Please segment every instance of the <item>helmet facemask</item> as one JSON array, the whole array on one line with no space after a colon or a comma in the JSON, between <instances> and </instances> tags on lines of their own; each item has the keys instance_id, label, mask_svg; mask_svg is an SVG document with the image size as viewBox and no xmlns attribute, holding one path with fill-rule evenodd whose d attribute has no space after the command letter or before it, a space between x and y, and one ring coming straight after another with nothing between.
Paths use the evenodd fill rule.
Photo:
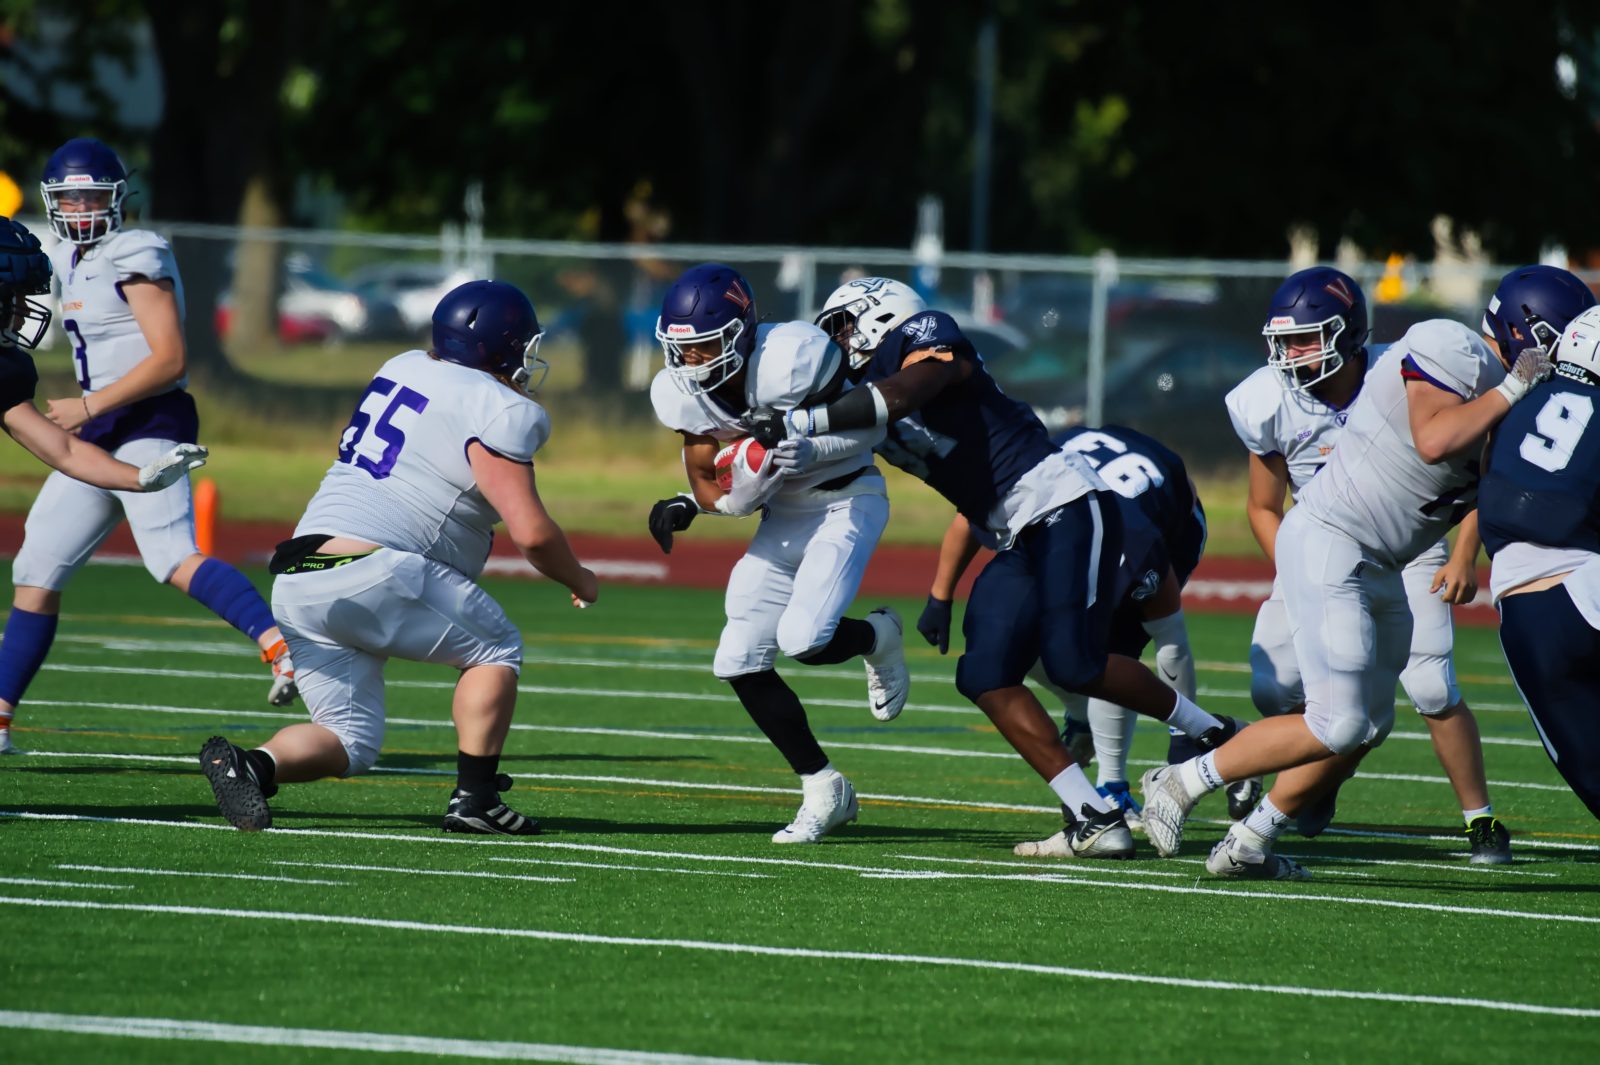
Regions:
<instances>
[{"instance_id":1,"label":"helmet facemask","mask_svg":"<svg viewBox=\"0 0 1600 1065\"><path fill-rule=\"evenodd\" d=\"M526 393L535 394L548 375L550 364L537 353L544 334L540 332L533 335L525 347L521 359L521 366L512 372L511 379L513 386Z\"/></svg>"},{"instance_id":2,"label":"helmet facemask","mask_svg":"<svg viewBox=\"0 0 1600 1065\"><path fill-rule=\"evenodd\" d=\"M1269 367L1279 371L1279 382L1285 389L1305 393L1340 370L1344 364L1344 355L1337 347L1339 337L1347 326L1343 315L1336 315L1317 323L1301 323L1289 316L1275 317L1261 331L1267 339ZM1314 349L1304 343L1294 345L1295 340L1305 341L1313 338L1318 346Z\"/></svg>"},{"instance_id":3,"label":"helmet facemask","mask_svg":"<svg viewBox=\"0 0 1600 1065\"><path fill-rule=\"evenodd\" d=\"M742 318L733 318L718 329L705 332L694 332L694 327L685 323L664 324L658 317L656 336L664 351L666 366L675 385L685 394L696 395L712 391L728 381L744 367L744 356L738 348L746 326ZM690 358L701 354L697 349L716 344L720 353L710 358L691 362Z\"/></svg>"},{"instance_id":4,"label":"helmet facemask","mask_svg":"<svg viewBox=\"0 0 1600 1065\"><path fill-rule=\"evenodd\" d=\"M43 338L52 318L52 312L41 303L30 298L19 290L0 291L0 345L13 346L29 350L35 349Z\"/></svg>"},{"instance_id":5,"label":"helmet facemask","mask_svg":"<svg viewBox=\"0 0 1600 1065\"><path fill-rule=\"evenodd\" d=\"M80 246L93 245L121 227L123 219L123 206L127 191L127 180L105 181L91 179L83 175L68 175L63 181L40 183L50 227L61 240Z\"/></svg>"}]
</instances>

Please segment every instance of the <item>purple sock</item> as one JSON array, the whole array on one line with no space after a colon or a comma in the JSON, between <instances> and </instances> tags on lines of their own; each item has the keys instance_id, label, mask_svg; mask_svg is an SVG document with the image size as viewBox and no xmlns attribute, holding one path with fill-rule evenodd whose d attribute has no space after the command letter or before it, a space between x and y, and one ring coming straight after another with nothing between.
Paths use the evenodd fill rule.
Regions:
<instances>
[{"instance_id":1,"label":"purple sock","mask_svg":"<svg viewBox=\"0 0 1600 1065\"><path fill-rule=\"evenodd\" d=\"M195 570L187 594L253 640L276 623L267 604L247 578L230 564L209 557Z\"/></svg>"},{"instance_id":2,"label":"purple sock","mask_svg":"<svg viewBox=\"0 0 1600 1065\"><path fill-rule=\"evenodd\" d=\"M58 615L32 612L13 607L7 620L3 637L0 641L0 699L14 706L18 704L41 666L52 644L58 622Z\"/></svg>"}]
</instances>

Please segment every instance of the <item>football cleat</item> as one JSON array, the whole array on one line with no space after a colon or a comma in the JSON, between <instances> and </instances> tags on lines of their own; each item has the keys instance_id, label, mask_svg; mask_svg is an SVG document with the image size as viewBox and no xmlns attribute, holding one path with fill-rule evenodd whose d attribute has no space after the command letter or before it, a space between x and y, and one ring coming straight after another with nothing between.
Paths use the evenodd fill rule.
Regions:
<instances>
[{"instance_id":1,"label":"football cleat","mask_svg":"<svg viewBox=\"0 0 1600 1065\"><path fill-rule=\"evenodd\" d=\"M803 783L803 799L793 821L773 835L772 842L779 844L817 843L833 829L857 818L859 806L855 792L849 780L835 770L828 770Z\"/></svg>"},{"instance_id":2,"label":"football cleat","mask_svg":"<svg viewBox=\"0 0 1600 1065\"><path fill-rule=\"evenodd\" d=\"M1273 854L1267 841L1257 833L1240 824L1231 826L1226 836L1215 845L1205 863L1209 873L1222 878L1275 880L1307 880L1311 878L1311 872L1293 860Z\"/></svg>"},{"instance_id":3,"label":"football cleat","mask_svg":"<svg viewBox=\"0 0 1600 1065\"><path fill-rule=\"evenodd\" d=\"M1144 796L1143 817L1145 834L1162 858L1177 855L1182 842L1184 823L1198 801L1198 798L1190 798L1180 779L1178 766L1163 766L1146 771L1141 780L1141 790Z\"/></svg>"},{"instance_id":4,"label":"football cleat","mask_svg":"<svg viewBox=\"0 0 1600 1065\"><path fill-rule=\"evenodd\" d=\"M452 792L442 824L443 832L519 836L538 835L541 831L539 822L512 809L501 798L498 791L511 790L513 779L505 774L498 774L495 779L495 790L482 795L469 792L458 787Z\"/></svg>"},{"instance_id":5,"label":"football cleat","mask_svg":"<svg viewBox=\"0 0 1600 1065\"><path fill-rule=\"evenodd\" d=\"M1143 831L1142 804L1135 799L1126 781L1112 781L1097 787L1098 793L1114 806L1122 810L1127 827L1134 831Z\"/></svg>"},{"instance_id":6,"label":"football cleat","mask_svg":"<svg viewBox=\"0 0 1600 1065\"><path fill-rule=\"evenodd\" d=\"M1222 724L1206 730L1194 739L1194 743L1202 753L1209 752L1221 746L1234 736L1244 727L1243 723L1234 718L1224 715L1215 715Z\"/></svg>"},{"instance_id":7,"label":"football cleat","mask_svg":"<svg viewBox=\"0 0 1600 1065\"><path fill-rule=\"evenodd\" d=\"M1464 830L1469 839L1471 850L1469 860L1470 864L1488 864L1493 865L1510 864L1512 860L1509 832L1501 822L1492 815L1483 815L1473 819Z\"/></svg>"},{"instance_id":8,"label":"football cleat","mask_svg":"<svg viewBox=\"0 0 1600 1065\"><path fill-rule=\"evenodd\" d=\"M1065 717L1060 739L1075 763L1081 767L1090 765L1095 756L1093 737L1091 727L1085 722L1080 721L1069 714Z\"/></svg>"},{"instance_id":9,"label":"football cleat","mask_svg":"<svg viewBox=\"0 0 1600 1065\"><path fill-rule=\"evenodd\" d=\"M1059 832L1043 840L1019 843L1013 849L1014 855L1026 857L1126 859L1134 856L1133 839L1120 807L1101 813L1085 803L1082 809L1083 817L1068 824Z\"/></svg>"},{"instance_id":10,"label":"football cleat","mask_svg":"<svg viewBox=\"0 0 1600 1065\"><path fill-rule=\"evenodd\" d=\"M889 721L898 716L904 707L909 693L910 679L904 656L902 621L896 611L886 606L870 611L866 619L873 627L876 637L873 651L863 656L868 684L869 703L873 717L880 721Z\"/></svg>"},{"instance_id":11,"label":"football cleat","mask_svg":"<svg viewBox=\"0 0 1600 1065\"><path fill-rule=\"evenodd\" d=\"M242 831L257 831L270 828L272 821L265 794L244 750L219 735L208 739L199 752L200 765L212 788L220 812L229 823Z\"/></svg>"},{"instance_id":12,"label":"football cleat","mask_svg":"<svg viewBox=\"0 0 1600 1065\"><path fill-rule=\"evenodd\" d=\"M13 744L10 733L9 727L5 728L0 728L0 756L21 753Z\"/></svg>"},{"instance_id":13,"label":"football cleat","mask_svg":"<svg viewBox=\"0 0 1600 1065\"><path fill-rule=\"evenodd\" d=\"M286 706L291 704L298 693L295 677L295 667L284 640L280 640L262 652L262 661L271 663L273 678L268 697L269 704L276 706Z\"/></svg>"},{"instance_id":14,"label":"football cleat","mask_svg":"<svg viewBox=\"0 0 1600 1065\"><path fill-rule=\"evenodd\" d=\"M1260 801L1263 790L1262 780L1258 777L1251 777L1226 786L1225 790L1229 817L1235 821L1243 821Z\"/></svg>"}]
</instances>

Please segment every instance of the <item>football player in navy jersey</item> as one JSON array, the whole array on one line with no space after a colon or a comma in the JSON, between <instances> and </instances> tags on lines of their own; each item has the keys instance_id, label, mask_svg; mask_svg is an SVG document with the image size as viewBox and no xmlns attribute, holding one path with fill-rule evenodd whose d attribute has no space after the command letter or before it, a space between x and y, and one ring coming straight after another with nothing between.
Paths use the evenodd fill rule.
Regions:
<instances>
[{"instance_id":1,"label":"football player in navy jersey","mask_svg":"<svg viewBox=\"0 0 1600 1065\"><path fill-rule=\"evenodd\" d=\"M1153 639L1157 664L1168 685L1192 700L1196 690L1195 669L1182 610L1182 589L1202 555L1206 536L1205 514L1181 457L1154 439L1128 427L1109 426L1098 429L1076 428L1053 438L1057 445L1082 455L1115 493L1123 521L1122 565L1116 582L1120 593L1111 621L1110 652L1137 659ZM1127 776L1127 758L1137 714L1103 699L1089 699L1057 687L1037 664L1029 677L1058 696L1067 710L1061 737L1075 757L1085 762L1073 738L1087 726L1097 764L1097 792L1122 809L1129 828L1141 828L1140 805L1132 795ZM917 629L943 653L947 649L953 597L961 575L977 550L967 520L958 515L943 540L937 572ZM1070 857L1068 829L1046 839L1019 843L1013 851L1020 856ZM1180 762L1194 755L1193 741L1178 731L1170 739L1168 762Z\"/></svg>"},{"instance_id":2,"label":"football player in navy jersey","mask_svg":"<svg viewBox=\"0 0 1600 1065\"><path fill-rule=\"evenodd\" d=\"M1493 435L1479 492L1480 530L1493 559L1491 589L1501 617L1500 639L1507 662L1552 763L1594 816L1600 818L1600 590L1600 423L1591 424L1600 401L1600 307L1592 307L1571 320L1554 350L1555 374L1530 392L1525 401L1512 409Z\"/></svg>"},{"instance_id":3,"label":"football player in navy jersey","mask_svg":"<svg viewBox=\"0 0 1600 1065\"><path fill-rule=\"evenodd\" d=\"M51 265L37 238L21 224L0 216L0 422L16 441L51 467L72 478L105 489L128 492L148 492L166 488L206 461L206 449L196 444L179 444L141 468L118 460L99 447L63 430L32 406L39 377L28 351L38 345L51 321L51 311L33 297L50 293ZM0 755L14 751L10 733L13 706L20 693L0 687ZM16 638L26 639L27 624L25 619ZM14 620L7 627L7 640L11 639Z\"/></svg>"},{"instance_id":4,"label":"football player in navy jersey","mask_svg":"<svg viewBox=\"0 0 1600 1065\"><path fill-rule=\"evenodd\" d=\"M1105 484L1081 455L1057 449L1031 409L1003 394L950 314L928 309L908 285L885 278L859 278L831 293L817 322L849 355L856 387L828 404L784 412L752 411L751 431L782 451L803 451L807 440L822 434L884 426L888 433L877 453L939 491L969 522L976 540L998 552L977 578L964 619L965 652L957 665L957 688L978 705L1077 819L1066 837L1070 852L1080 857L1124 857L1132 854L1132 840L1120 809L1107 804L1072 758L1048 713L1022 681L1037 660L1055 685L1157 717L1212 746L1237 729L1237 722L1212 716L1166 686L1137 660L1107 652L1123 521Z\"/></svg>"}]
</instances>

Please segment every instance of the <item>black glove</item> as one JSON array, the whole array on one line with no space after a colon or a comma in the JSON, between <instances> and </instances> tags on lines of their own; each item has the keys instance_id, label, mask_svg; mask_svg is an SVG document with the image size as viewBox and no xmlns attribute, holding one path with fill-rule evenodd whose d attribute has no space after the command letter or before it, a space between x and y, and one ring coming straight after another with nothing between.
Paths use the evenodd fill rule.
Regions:
<instances>
[{"instance_id":1,"label":"black glove","mask_svg":"<svg viewBox=\"0 0 1600 1065\"><path fill-rule=\"evenodd\" d=\"M657 501L652 508L648 523L650 532L664 553L671 554L674 533L688 529L699 510L697 503L691 496L684 494Z\"/></svg>"},{"instance_id":2,"label":"black glove","mask_svg":"<svg viewBox=\"0 0 1600 1065\"><path fill-rule=\"evenodd\" d=\"M769 406L759 406L747 411L742 420L743 426L762 447L771 450L789 434L783 413Z\"/></svg>"},{"instance_id":3,"label":"black glove","mask_svg":"<svg viewBox=\"0 0 1600 1065\"><path fill-rule=\"evenodd\" d=\"M922 634L929 644L937 647L941 655L948 653L952 618L952 601L942 600L930 595L923 611L916 624L917 630Z\"/></svg>"}]
</instances>

